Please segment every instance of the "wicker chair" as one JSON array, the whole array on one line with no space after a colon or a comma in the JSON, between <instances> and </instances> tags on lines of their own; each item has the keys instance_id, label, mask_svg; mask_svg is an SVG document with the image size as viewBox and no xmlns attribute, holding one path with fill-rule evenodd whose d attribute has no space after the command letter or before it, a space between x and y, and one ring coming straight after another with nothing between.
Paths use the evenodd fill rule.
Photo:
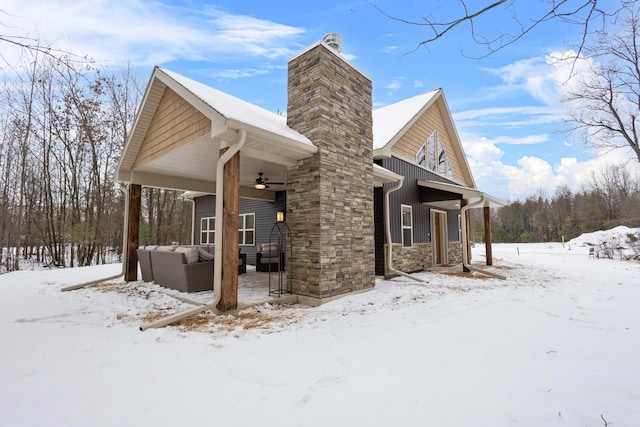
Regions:
<instances>
[{"instance_id":1,"label":"wicker chair","mask_svg":"<svg viewBox=\"0 0 640 427\"><path fill-rule=\"evenodd\" d=\"M184 292L196 292L213 289L213 280L214 262L212 261L189 263L186 262L185 254L180 252L160 251L151 251L151 261L153 268L153 278L154 282L162 286Z\"/></svg>"},{"instance_id":2,"label":"wicker chair","mask_svg":"<svg viewBox=\"0 0 640 427\"><path fill-rule=\"evenodd\" d=\"M137 250L138 259L142 276L142 280L145 282L151 282L154 280L152 267L151 262L151 250L141 248Z\"/></svg>"},{"instance_id":3,"label":"wicker chair","mask_svg":"<svg viewBox=\"0 0 640 427\"><path fill-rule=\"evenodd\" d=\"M285 254L281 251L278 243L263 243L258 245L256 255L256 271L265 272L276 272L285 269Z\"/></svg>"}]
</instances>

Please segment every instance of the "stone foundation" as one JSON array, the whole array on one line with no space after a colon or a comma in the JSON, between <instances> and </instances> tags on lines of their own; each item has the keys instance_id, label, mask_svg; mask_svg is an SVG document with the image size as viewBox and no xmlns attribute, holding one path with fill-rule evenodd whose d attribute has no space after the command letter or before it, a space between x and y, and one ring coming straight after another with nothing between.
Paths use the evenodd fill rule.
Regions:
<instances>
[{"instance_id":1,"label":"stone foundation","mask_svg":"<svg viewBox=\"0 0 640 427\"><path fill-rule=\"evenodd\" d=\"M462 251L462 244L459 242L449 242L448 247L448 262L451 264L460 264L463 262Z\"/></svg>"},{"instance_id":2,"label":"stone foundation","mask_svg":"<svg viewBox=\"0 0 640 427\"><path fill-rule=\"evenodd\" d=\"M434 266L433 261L433 245L430 243L418 243L411 247L403 247L402 244L393 244L393 253L392 260L394 269L407 273L422 271L427 270ZM459 242L448 242L448 264L462 264L462 244ZM394 276L394 274L390 274L385 265L385 278ZM388 245L385 245L385 260L387 255Z\"/></svg>"},{"instance_id":3,"label":"stone foundation","mask_svg":"<svg viewBox=\"0 0 640 427\"><path fill-rule=\"evenodd\" d=\"M402 244L393 244L392 260L394 269L407 273L423 271L432 266L433 260L432 244L430 243L418 243L411 247L403 247ZM395 275L388 272L386 264L385 266L385 277L391 277ZM388 245L385 245L385 260L388 253Z\"/></svg>"}]
</instances>

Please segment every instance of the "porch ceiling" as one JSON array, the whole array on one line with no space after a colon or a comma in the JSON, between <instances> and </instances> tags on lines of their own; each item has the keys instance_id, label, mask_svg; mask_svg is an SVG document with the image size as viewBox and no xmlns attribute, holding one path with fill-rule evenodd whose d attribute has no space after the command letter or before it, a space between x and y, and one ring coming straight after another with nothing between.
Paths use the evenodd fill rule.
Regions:
<instances>
[{"instance_id":1,"label":"porch ceiling","mask_svg":"<svg viewBox=\"0 0 640 427\"><path fill-rule=\"evenodd\" d=\"M120 175L120 179L145 186L214 193L215 187L216 167L221 147L229 145L226 141L216 137L206 136L133 168L128 177ZM254 189L255 180L261 171L270 182L287 182L287 166L295 165L296 161L311 156L316 147L302 146L300 150L277 141L264 140L258 135L249 133L245 145L240 152L240 184L244 189L243 193L247 196L271 198L270 192L284 190L285 186L269 184L270 189L259 191Z\"/></svg>"}]
</instances>

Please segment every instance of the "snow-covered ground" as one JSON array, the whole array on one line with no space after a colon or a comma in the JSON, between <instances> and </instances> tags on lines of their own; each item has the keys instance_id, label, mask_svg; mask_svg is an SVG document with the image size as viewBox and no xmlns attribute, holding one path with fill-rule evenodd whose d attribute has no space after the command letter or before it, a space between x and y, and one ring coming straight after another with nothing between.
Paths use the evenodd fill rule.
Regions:
<instances>
[{"instance_id":1,"label":"snow-covered ground","mask_svg":"<svg viewBox=\"0 0 640 427\"><path fill-rule=\"evenodd\" d=\"M128 285L118 282L62 293L61 287L118 272L119 265L50 271L20 271L0 276L0 426L9 426L377 426L611 426L618 427L638 425L640 417L640 263L589 258L587 246L552 244L493 245L495 270L507 276L507 280L421 272L427 285L404 280L378 281L374 290L340 299L317 308L262 305L233 315L195 317L176 326L139 332L139 324L190 307L163 293L157 285L138 283ZM483 245L475 245L474 262L483 261Z\"/></svg>"}]
</instances>

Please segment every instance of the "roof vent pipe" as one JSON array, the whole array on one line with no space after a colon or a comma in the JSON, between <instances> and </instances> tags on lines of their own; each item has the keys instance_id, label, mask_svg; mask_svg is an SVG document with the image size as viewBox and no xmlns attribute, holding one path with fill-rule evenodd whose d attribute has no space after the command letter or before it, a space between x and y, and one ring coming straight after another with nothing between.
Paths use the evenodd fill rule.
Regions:
<instances>
[{"instance_id":1,"label":"roof vent pipe","mask_svg":"<svg viewBox=\"0 0 640 427\"><path fill-rule=\"evenodd\" d=\"M342 48L342 38L340 34L336 33L327 33L323 38L323 42L325 43L337 52L341 54Z\"/></svg>"}]
</instances>

